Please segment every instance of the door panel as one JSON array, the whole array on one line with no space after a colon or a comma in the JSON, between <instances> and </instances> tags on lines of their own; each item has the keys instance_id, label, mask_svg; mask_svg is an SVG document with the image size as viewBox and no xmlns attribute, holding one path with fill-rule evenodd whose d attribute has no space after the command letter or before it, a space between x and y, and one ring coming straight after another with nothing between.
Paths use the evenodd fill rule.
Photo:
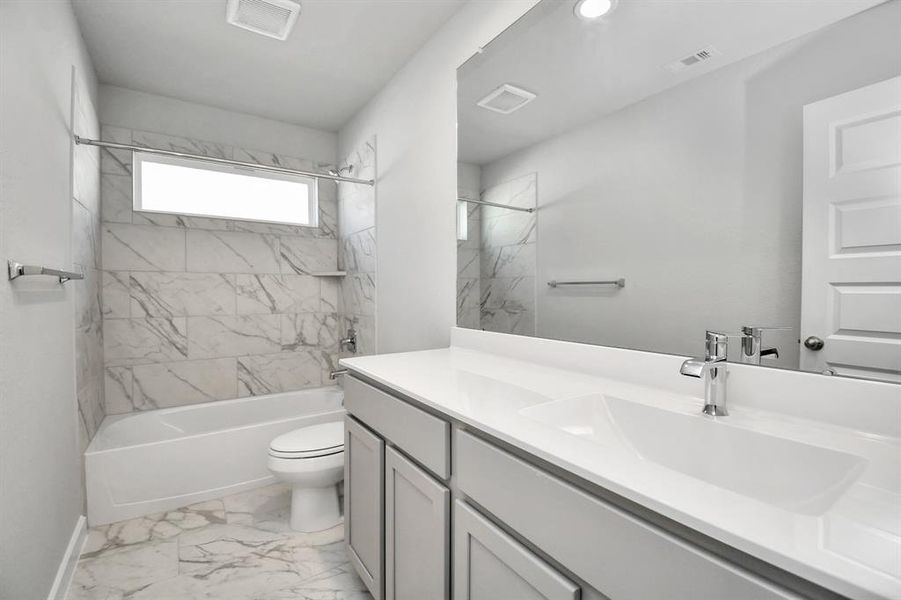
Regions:
<instances>
[{"instance_id":1,"label":"door panel","mask_svg":"<svg viewBox=\"0 0 901 600\"><path fill-rule=\"evenodd\" d=\"M804 106L804 179L802 299L801 339L814 336L826 342L820 351L801 347L801 368L820 372L828 368L837 373L890 381L901 381L901 78L895 78Z\"/></svg>"},{"instance_id":2,"label":"door panel","mask_svg":"<svg viewBox=\"0 0 901 600\"><path fill-rule=\"evenodd\" d=\"M383 556L384 524L382 518L384 511L384 441L369 431L350 416L345 416L345 530L348 552L351 562L375 600L381 600L383 596L383 575L384 565Z\"/></svg>"},{"instance_id":3,"label":"door panel","mask_svg":"<svg viewBox=\"0 0 901 600\"><path fill-rule=\"evenodd\" d=\"M446 600L449 595L449 513L450 491L393 448L387 448L386 453L385 507L386 545L386 600Z\"/></svg>"},{"instance_id":4,"label":"door panel","mask_svg":"<svg viewBox=\"0 0 901 600\"><path fill-rule=\"evenodd\" d=\"M455 541L454 558L454 600L578 600L581 596L580 588L531 552L464 503L456 501L454 515Z\"/></svg>"}]
</instances>

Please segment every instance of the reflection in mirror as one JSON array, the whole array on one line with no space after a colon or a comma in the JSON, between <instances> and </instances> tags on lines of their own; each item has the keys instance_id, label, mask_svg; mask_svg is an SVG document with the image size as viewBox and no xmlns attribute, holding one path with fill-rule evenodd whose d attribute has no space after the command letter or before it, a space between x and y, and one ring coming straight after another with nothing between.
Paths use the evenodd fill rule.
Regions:
<instances>
[{"instance_id":1,"label":"reflection in mirror","mask_svg":"<svg viewBox=\"0 0 901 600\"><path fill-rule=\"evenodd\" d=\"M773 1L716 2L622 0L604 17L592 21L574 14L575 2L545 0L458 69L458 196L469 208L459 216L458 265L458 324L464 327L684 355L702 353L705 329L730 333L729 360L901 382L901 4L901 0L837 2Z\"/></svg>"}]
</instances>

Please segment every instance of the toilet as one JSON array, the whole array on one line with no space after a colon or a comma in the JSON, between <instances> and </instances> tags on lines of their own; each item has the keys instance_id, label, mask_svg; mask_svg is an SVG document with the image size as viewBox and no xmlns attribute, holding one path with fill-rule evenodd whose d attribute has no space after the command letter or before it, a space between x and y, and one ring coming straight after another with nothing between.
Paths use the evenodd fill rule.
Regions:
<instances>
[{"instance_id":1,"label":"toilet","mask_svg":"<svg viewBox=\"0 0 901 600\"><path fill-rule=\"evenodd\" d=\"M314 425L295 430L272 439L269 450L268 467L276 478L292 485L290 525L292 529L302 532L316 532L334 527L342 520L337 489L337 485L343 478L344 454L344 432L343 423L339 421Z\"/></svg>"}]
</instances>

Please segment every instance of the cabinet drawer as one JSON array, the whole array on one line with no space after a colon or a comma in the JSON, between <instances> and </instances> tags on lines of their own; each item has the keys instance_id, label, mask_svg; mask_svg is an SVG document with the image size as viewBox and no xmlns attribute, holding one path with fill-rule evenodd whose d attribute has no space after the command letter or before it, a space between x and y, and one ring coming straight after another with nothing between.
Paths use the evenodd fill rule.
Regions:
<instances>
[{"instance_id":1,"label":"cabinet drawer","mask_svg":"<svg viewBox=\"0 0 901 600\"><path fill-rule=\"evenodd\" d=\"M521 600L579 600L581 594L578 586L560 574L518 542L499 529L463 502L456 501L454 516L455 529L454 584L454 600L495 600L506 598Z\"/></svg>"},{"instance_id":2,"label":"cabinet drawer","mask_svg":"<svg viewBox=\"0 0 901 600\"><path fill-rule=\"evenodd\" d=\"M354 417L364 422L393 444L401 448L416 461L443 479L448 479L450 475L450 424L419 409L406 402L379 390L353 377L346 377L344 383L345 407Z\"/></svg>"},{"instance_id":3,"label":"cabinet drawer","mask_svg":"<svg viewBox=\"0 0 901 600\"><path fill-rule=\"evenodd\" d=\"M797 596L731 564L576 488L569 484L472 435L458 430L455 445L457 452L456 476L459 488L480 505L603 594L618 600L670 600L675 598L744 600L797 599Z\"/></svg>"}]
</instances>

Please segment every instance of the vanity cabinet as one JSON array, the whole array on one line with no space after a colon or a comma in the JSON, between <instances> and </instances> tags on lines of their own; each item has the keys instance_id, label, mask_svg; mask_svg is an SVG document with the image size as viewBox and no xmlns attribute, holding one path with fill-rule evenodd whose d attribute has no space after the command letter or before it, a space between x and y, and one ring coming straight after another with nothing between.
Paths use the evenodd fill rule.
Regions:
<instances>
[{"instance_id":1,"label":"vanity cabinet","mask_svg":"<svg viewBox=\"0 0 901 600\"><path fill-rule=\"evenodd\" d=\"M448 600L450 595L450 491L443 481L450 477L450 424L403 401L349 376L345 382L345 405L351 416L346 417L345 528L348 549L353 565L376 600Z\"/></svg>"},{"instance_id":2,"label":"vanity cabinet","mask_svg":"<svg viewBox=\"0 0 901 600\"><path fill-rule=\"evenodd\" d=\"M728 598L736 600L798 600L798 596L729 563L554 476L467 432L457 431L455 442L457 457L457 483L461 491L519 534L606 596L617 599L668 600L675 598Z\"/></svg>"},{"instance_id":3,"label":"vanity cabinet","mask_svg":"<svg viewBox=\"0 0 901 600\"><path fill-rule=\"evenodd\" d=\"M390 446L386 449L385 468L385 522L386 584L385 597L392 600L420 600L425 599L446 600L449 595L449 552L450 490Z\"/></svg>"},{"instance_id":4,"label":"vanity cabinet","mask_svg":"<svg viewBox=\"0 0 901 600\"><path fill-rule=\"evenodd\" d=\"M356 570L376 600L382 600L384 560L384 535L382 514L384 510L384 441L368 430L352 417L346 416L345 421L345 485L344 490L345 536L349 557Z\"/></svg>"},{"instance_id":5,"label":"vanity cabinet","mask_svg":"<svg viewBox=\"0 0 901 600\"><path fill-rule=\"evenodd\" d=\"M773 570L774 582L714 553L688 529L681 537L652 519L641 516L580 487L530 460L528 455L514 454L459 423L454 424L404 399L349 376L345 382L346 426L345 522L350 560L376 600L591 600L599 598L654 600L725 598L732 600L797 600L801 598L838 598L835 594ZM763 574L772 572L764 565L757 565Z\"/></svg>"},{"instance_id":6,"label":"vanity cabinet","mask_svg":"<svg viewBox=\"0 0 901 600\"><path fill-rule=\"evenodd\" d=\"M345 406L349 413L397 447L402 448L404 452L439 478L446 481L450 476L450 444L451 430L450 423L417 408L405 401L352 377L347 377L344 382Z\"/></svg>"},{"instance_id":7,"label":"vanity cabinet","mask_svg":"<svg viewBox=\"0 0 901 600\"><path fill-rule=\"evenodd\" d=\"M469 506L458 500L454 508L454 600L579 600L581 595L579 586L559 573L521 544L503 532Z\"/></svg>"}]
</instances>

